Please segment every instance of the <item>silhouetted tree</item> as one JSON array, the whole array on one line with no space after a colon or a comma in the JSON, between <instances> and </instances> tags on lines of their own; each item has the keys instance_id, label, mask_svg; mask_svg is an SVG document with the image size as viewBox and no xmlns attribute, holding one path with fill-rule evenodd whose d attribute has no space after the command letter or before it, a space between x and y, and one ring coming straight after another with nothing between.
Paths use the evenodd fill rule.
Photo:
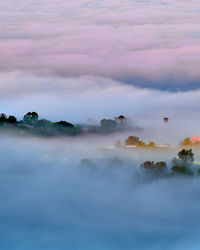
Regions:
<instances>
[{"instance_id":1,"label":"silhouetted tree","mask_svg":"<svg viewBox=\"0 0 200 250\"><path fill-rule=\"evenodd\" d=\"M121 126L122 126L124 122L126 119L126 117L122 115L119 116L114 119L117 120L118 120Z\"/></svg>"},{"instance_id":2,"label":"silhouetted tree","mask_svg":"<svg viewBox=\"0 0 200 250\"><path fill-rule=\"evenodd\" d=\"M16 124L17 122L17 118L16 117L11 115L11 116L8 117L7 122L11 124Z\"/></svg>"},{"instance_id":3,"label":"silhouetted tree","mask_svg":"<svg viewBox=\"0 0 200 250\"><path fill-rule=\"evenodd\" d=\"M173 166L172 169L173 172L178 173L193 175L193 167L194 155L192 151L192 149L186 150L185 148L178 153L178 158L175 157L172 161Z\"/></svg>"},{"instance_id":4,"label":"silhouetted tree","mask_svg":"<svg viewBox=\"0 0 200 250\"><path fill-rule=\"evenodd\" d=\"M25 116L24 114L23 121L27 123L32 123L37 121L39 117L37 113L35 112L28 112Z\"/></svg>"},{"instance_id":5,"label":"silhouetted tree","mask_svg":"<svg viewBox=\"0 0 200 250\"><path fill-rule=\"evenodd\" d=\"M144 170L145 170L145 173L149 174L153 177L162 177L166 175L167 173L167 166L165 162L163 161L154 163L154 161L146 161L139 166Z\"/></svg>"},{"instance_id":6,"label":"silhouetted tree","mask_svg":"<svg viewBox=\"0 0 200 250\"><path fill-rule=\"evenodd\" d=\"M40 119L42 120L38 120L36 126L38 128L46 128L51 126L51 122L50 121L45 119Z\"/></svg>"},{"instance_id":7,"label":"silhouetted tree","mask_svg":"<svg viewBox=\"0 0 200 250\"><path fill-rule=\"evenodd\" d=\"M7 121L7 117L6 114L2 113L0 115L0 122L3 123L1 122L6 122Z\"/></svg>"},{"instance_id":8,"label":"silhouetted tree","mask_svg":"<svg viewBox=\"0 0 200 250\"><path fill-rule=\"evenodd\" d=\"M173 172L180 174L186 174L187 170L185 166L173 166L172 169Z\"/></svg>"},{"instance_id":9,"label":"silhouetted tree","mask_svg":"<svg viewBox=\"0 0 200 250\"><path fill-rule=\"evenodd\" d=\"M187 150L185 149L181 150L178 154L179 159L180 159L185 162L193 162L194 160L194 155L192 151L192 149Z\"/></svg>"},{"instance_id":10,"label":"silhouetted tree","mask_svg":"<svg viewBox=\"0 0 200 250\"><path fill-rule=\"evenodd\" d=\"M141 168L146 169L154 169L155 168L155 164L154 161L147 161L143 162L140 166Z\"/></svg>"},{"instance_id":11,"label":"silhouetted tree","mask_svg":"<svg viewBox=\"0 0 200 250\"><path fill-rule=\"evenodd\" d=\"M66 128L75 128L74 125L68 122L64 121L61 121L54 123L58 126Z\"/></svg>"}]
</instances>

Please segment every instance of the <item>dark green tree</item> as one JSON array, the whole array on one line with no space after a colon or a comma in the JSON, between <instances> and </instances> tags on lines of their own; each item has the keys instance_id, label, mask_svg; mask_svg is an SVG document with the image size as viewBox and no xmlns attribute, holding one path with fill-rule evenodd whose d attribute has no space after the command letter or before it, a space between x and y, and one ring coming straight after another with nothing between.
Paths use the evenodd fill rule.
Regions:
<instances>
[{"instance_id":1,"label":"dark green tree","mask_svg":"<svg viewBox=\"0 0 200 250\"><path fill-rule=\"evenodd\" d=\"M11 115L11 116L8 117L7 122L11 124L16 124L17 122L17 118L16 117Z\"/></svg>"},{"instance_id":2,"label":"dark green tree","mask_svg":"<svg viewBox=\"0 0 200 250\"><path fill-rule=\"evenodd\" d=\"M187 149L182 149L184 150L181 150L178 154L179 159L183 161L184 162L193 162L194 160L194 155L192 151L192 149L186 150Z\"/></svg>"},{"instance_id":3,"label":"dark green tree","mask_svg":"<svg viewBox=\"0 0 200 250\"><path fill-rule=\"evenodd\" d=\"M117 130L117 122L115 120L109 119L105 119L101 120L101 130L103 133L107 133L114 132Z\"/></svg>"},{"instance_id":4,"label":"dark green tree","mask_svg":"<svg viewBox=\"0 0 200 250\"><path fill-rule=\"evenodd\" d=\"M140 165L140 166L145 173L152 177L157 177L155 178L162 177L163 177L167 175L167 166L165 162L163 161L154 163L156 162L153 161L145 161L145 162Z\"/></svg>"},{"instance_id":5,"label":"dark green tree","mask_svg":"<svg viewBox=\"0 0 200 250\"><path fill-rule=\"evenodd\" d=\"M35 112L28 112L25 116L24 114L23 121L26 123L33 123L38 121L39 115Z\"/></svg>"},{"instance_id":6,"label":"dark green tree","mask_svg":"<svg viewBox=\"0 0 200 250\"><path fill-rule=\"evenodd\" d=\"M6 114L2 113L0 115L0 123L6 122L7 121L7 117Z\"/></svg>"}]
</instances>

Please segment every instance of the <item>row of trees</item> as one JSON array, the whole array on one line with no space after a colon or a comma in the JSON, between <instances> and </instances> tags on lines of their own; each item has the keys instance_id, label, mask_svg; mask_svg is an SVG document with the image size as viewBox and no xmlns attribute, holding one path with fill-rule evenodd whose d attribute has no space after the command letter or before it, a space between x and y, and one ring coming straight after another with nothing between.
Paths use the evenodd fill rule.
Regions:
<instances>
[{"instance_id":1,"label":"row of trees","mask_svg":"<svg viewBox=\"0 0 200 250\"><path fill-rule=\"evenodd\" d=\"M12 115L7 117L8 116L4 113L0 114L0 126L2 127L6 127L11 124L17 128L19 128L22 130L36 131L45 134L57 133L61 131L63 133L71 134L76 133L101 133L106 134L122 130L127 128L130 124L129 120L122 115L118 116L114 120L110 119L102 119L100 123L100 126L90 125L86 125L80 126L82 125L76 125L76 126L66 121L52 122L48 120L44 119L39 119L39 116L37 112L33 111L34 112L29 112L25 114L22 120L18 121L16 117Z\"/></svg>"},{"instance_id":2,"label":"row of trees","mask_svg":"<svg viewBox=\"0 0 200 250\"><path fill-rule=\"evenodd\" d=\"M151 141L147 144L141 140L140 141L139 137L135 136L129 136L125 141L124 145L127 146L132 146L145 147L149 147L153 148L156 147L155 142L153 141ZM115 145L118 147L122 146L121 142L119 141L117 141Z\"/></svg>"},{"instance_id":3,"label":"row of trees","mask_svg":"<svg viewBox=\"0 0 200 250\"><path fill-rule=\"evenodd\" d=\"M58 135L62 134L71 135L79 133L79 129L78 125L77 127L70 123L66 121L51 122L51 121L44 119L39 119L39 115L35 112L29 112L24 115L23 120L18 121L16 117L11 115L7 117L7 115L2 113L1 115L0 113L0 125L1 127L10 128L11 125L15 128L20 131L27 132L34 134L45 135Z\"/></svg>"},{"instance_id":4,"label":"row of trees","mask_svg":"<svg viewBox=\"0 0 200 250\"><path fill-rule=\"evenodd\" d=\"M147 161L144 162L140 165L143 172L149 175L156 177L162 177L171 176L179 174L184 175L194 175L195 173L200 174L200 169L198 165L194 164L194 155L192 151L192 149L183 149L178 153L178 157L175 157L172 161L171 168L170 172L167 168L167 166L166 162L162 161L161 162Z\"/></svg>"},{"instance_id":5,"label":"row of trees","mask_svg":"<svg viewBox=\"0 0 200 250\"><path fill-rule=\"evenodd\" d=\"M100 123L100 132L105 133L110 133L123 130L128 129L131 127L131 123L129 119L122 115L118 116L113 119L102 119Z\"/></svg>"},{"instance_id":6,"label":"row of trees","mask_svg":"<svg viewBox=\"0 0 200 250\"><path fill-rule=\"evenodd\" d=\"M200 142L199 137L197 138L199 139L193 142L189 137L187 137L182 141L180 142L180 146L183 147L199 147L200 146Z\"/></svg>"},{"instance_id":7,"label":"row of trees","mask_svg":"<svg viewBox=\"0 0 200 250\"><path fill-rule=\"evenodd\" d=\"M178 151L178 156L173 158L169 169L165 161L160 161L156 162L152 161L147 161L143 162L140 166L141 170L141 174L137 173L136 176L143 177L152 179L163 178L175 176L189 176L200 175L200 170L199 165L194 162L194 155L192 151L192 149L184 149L179 152ZM84 169L91 171L90 170L94 171L97 167L95 163L89 158L81 159L80 166ZM120 167L123 165L123 161L118 157L113 157L115 158L110 158L106 165L116 167Z\"/></svg>"},{"instance_id":8,"label":"row of trees","mask_svg":"<svg viewBox=\"0 0 200 250\"><path fill-rule=\"evenodd\" d=\"M7 115L3 113L1 113L0 116L0 125L2 126L6 123L12 124L16 124L17 122L17 121L16 117L11 115L7 117Z\"/></svg>"}]
</instances>

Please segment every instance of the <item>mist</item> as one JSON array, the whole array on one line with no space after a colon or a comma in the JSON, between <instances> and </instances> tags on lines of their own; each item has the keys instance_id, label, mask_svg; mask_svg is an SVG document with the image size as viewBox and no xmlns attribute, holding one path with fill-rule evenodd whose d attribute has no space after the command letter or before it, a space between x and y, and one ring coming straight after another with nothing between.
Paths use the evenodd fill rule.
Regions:
<instances>
[{"instance_id":1,"label":"mist","mask_svg":"<svg viewBox=\"0 0 200 250\"><path fill-rule=\"evenodd\" d=\"M157 153L149 153L144 150L137 152L132 149L112 149L108 147L120 134L114 136L81 138L67 138L45 139L33 137L15 137L8 135L1 136L0 154L1 158L0 177L0 196L1 200L0 215L0 230L1 234L0 245L2 249L75 249L79 250L86 249L177 249L198 249L199 243L199 210L200 206L199 197L200 183L198 177L188 178L178 177L144 181L137 176L141 176L140 163L145 160L165 160L169 165L171 160L177 153L176 149L169 152ZM91 158L94 164L92 169L80 165L83 158ZM112 159L117 156L122 160L122 165L113 164Z\"/></svg>"},{"instance_id":2,"label":"mist","mask_svg":"<svg viewBox=\"0 0 200 250\"><path fill-rule=\"evenodd\" d=\"M200 94L200 56L200 29L199 0L153 0L94 1L82 0L20 0L0 1L0 161L0 249L6 250L197 250L200 245L200 122L199 118ZM126 143L127 138L131 139L131 143ZM196 135L195 143L191 138Z\"/></svg>"}]
</instances>

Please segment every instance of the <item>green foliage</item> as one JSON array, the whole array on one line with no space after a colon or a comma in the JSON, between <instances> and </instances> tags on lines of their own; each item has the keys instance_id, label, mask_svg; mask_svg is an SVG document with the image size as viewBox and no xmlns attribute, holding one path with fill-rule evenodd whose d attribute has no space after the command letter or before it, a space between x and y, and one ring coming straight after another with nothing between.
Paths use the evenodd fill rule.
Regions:
<instances>
[{"instance_id":1,"label":"green foliage","mask_svg":"<svg viewBox=\"0 0 200 250\"><path fill-rule=\"evenodd\" d=\"M184 166L174 166L172 167L172 171L177 174L188 175L189 176L193 176L194 175L187 167L183 165Z\"/></svg>"},{"instance_id":2,"label":"green foliage","mask_svg":"<svg viewBox=\"0 0 200 250\"><path fill-rule=\"evenodd\" d=\"M102 120L101 121L101 132L106 133L115 132L117 129L117 122L115 120L109 119L104 119Z\"/></svg>"},{"instance_id":3,"label":"green foliage","mask_svg":"<svg viewBox=\"0 0 200 250\"><path fill-rule=\"evenodd\" d=\"M182 167L178 166L173 166L172 169L172 171L176 172L174 173L184 174L188 171L187 170L185 166L180 166Z\"/></svg>"},{"instance_id":4,"label":"green foliage","mask_svg":"<svg viewBox=\"0 0 200 250\"><path fill-rule=\"evenodd\" d=\"M59 127L66 128L73 128L74 129L75 128L74 125L68 122L64 121L58 121L60 122L56 122L55 125Z\"/></svg>"},{"instance_id":5,"label":"green foliage","mask_svg":"<svg viewBox=\"0 0 200 250\"><path fill-rule=\"evenodd\" d=\"M11 116L8 117L7 122L11 124L16 124L17 122L17 121L16 117L11 115Z\"/></svg>"},{"instance_id":6,"label":"green foliage","mask_svg":"<svg viewBox=\"0 0 200 250\"><path fill-rule=\"evenodd\" d=\"M6 122L7 121L7 117L6 114L2 113L0 115L0 123Z\"/></svg>"},{"instance_id":7,"label":"green foliage","mask_svg":"<svg viewBox=\"0 0 200 250\"><path fill-rule=\"evenodd\" d=\"M23 121L26 123L32 123L37 122L39 117L37 113L35 112L28 112L25 116L24 114Z\"/></svg>"},{"instance_id":8,"label":"green foliage","mask_svg":"<svg viewBox=\"0 0 200 250\"><path fill-rule=\"evenodd\" d=\"M192 149L186 150L187 149L182 149L184 150L181 150L178 154L179 159L185 162L193 162L194 160L194 154L192 153Z\"/></svg>"},{"instance_id":9,"label":"green foliage","mask_svg":"<svg viewBox=\"0 0 200 250\"><path fill-rule=\"evenodd\" d=\"M167 173L167 166L165 162L163 161L154 163L156 162L153 161L147 161L143 162L140 166L143 170L145 170L146 173L151 174L151 176L158 177L162 177L166 175Z\"/></svg>"}]
</instances>

